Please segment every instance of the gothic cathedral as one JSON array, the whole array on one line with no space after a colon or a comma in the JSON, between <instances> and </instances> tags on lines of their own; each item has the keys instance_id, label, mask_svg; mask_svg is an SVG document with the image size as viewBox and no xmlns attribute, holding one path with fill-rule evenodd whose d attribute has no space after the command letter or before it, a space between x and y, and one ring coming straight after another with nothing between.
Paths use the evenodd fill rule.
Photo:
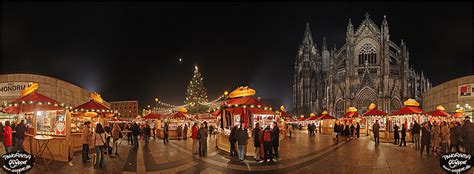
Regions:
<instances>
[{"instance_id":1,"label":"gothic cathedral","mask_svg":"<svg viewBox=\"0 0 474 174\"><path fill-rule=\"evenodd\" d=\"M370 19L367 12L365 18L355 31L350 19L346 31L346 41L343 47L328 49L325 38L319 51L311 35L309 23L306 24L303 40L299 47L296 57L293 88L293 113L307 115L311 113L319 114L326 109L330 115L342 116L348 107L354 106L363 114L368 108L369 104L373 102L383 111L390 113L402 107L404 99L413 98L422 104L422 93L431 88L431 83L424 75L416 72L409 65L409 52L403 39L399 46L390 40L388 23L385 15L380 28Z\"/></svg>"}]
</instances>

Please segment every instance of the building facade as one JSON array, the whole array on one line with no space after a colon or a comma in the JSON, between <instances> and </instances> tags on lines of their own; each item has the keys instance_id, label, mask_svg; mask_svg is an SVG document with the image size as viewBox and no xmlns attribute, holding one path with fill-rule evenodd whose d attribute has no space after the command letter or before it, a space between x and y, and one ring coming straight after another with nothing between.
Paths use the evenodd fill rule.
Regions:
<instances>
[{"instance_id":1,"label":"building facade","mask_svg":"<svg viewBox=\"0 0 474 174\"><path fill-rule=\"evenodd\" d=\"M117 110L119 114L118 116L122 118L134 118L138 116L138 101L136 100L132 100L130 101L118 101L110 102L111 108L113 110Z\"/></svg>"},{"instance_id":2,"label":"building facade","mask_svg":"<svg viewBox=\"0 0 474 174\"><path fill-rule=\"evenodd\" d=\"M350 18L347 26L345 43L339 48L328 48L325 38L319 51L312 37L309 23L306 24L303 40L298 49L295 61L295 68L293 88L293 114L299 114L320 113L324 110L328 110L329 114L340 116L344 114L346 109L351 106L358 108L360 112L365 112L370 103L375 103L382 111L391 112L403 107L403 101L409 98L413 98L422 103L422 93L431 88L431 82L421 73L416 72L409 65L409 52L406 44L402 39L399 46L390 40L389 27L385 15L380 27L375 24L367 13L361 24L356 29L352 24Z\"/></svg>"},{"instance_id":3,"label":"building facade","mask_svg":"<svg viewBox=\"0 0 474 174\"><path fill-rule=\"evenodd\" d=\"M425 111L430 111L435 110L438 105L442 105L448 113L453 113L456 109L460 109L462 107L465 111L465 115L469 115L472 116L472 109L468 109L474 106L474 75L469 75L471 76L467 76L451 80L447 82L438 85L423 93L423 106Z\"/></svg>"},{"instance_id":4,"label":"building facade","mask_svg":"<svg viewBox=\"0 0 474 174\"><path fill-rule=\"evenodd\" d=\"M91 92L87 90L68 82L55 78L42 75L32 74L0 74L0 101L2 105L7 102L10 102L16 98L20 97L21 91L31 82L38 83L39 87L37 90L38 92L59 102L69 106L77 106L86 102L90 100L89 99ZM104 104L109 105L108 102Z\"/></svg>"}]
</instances>

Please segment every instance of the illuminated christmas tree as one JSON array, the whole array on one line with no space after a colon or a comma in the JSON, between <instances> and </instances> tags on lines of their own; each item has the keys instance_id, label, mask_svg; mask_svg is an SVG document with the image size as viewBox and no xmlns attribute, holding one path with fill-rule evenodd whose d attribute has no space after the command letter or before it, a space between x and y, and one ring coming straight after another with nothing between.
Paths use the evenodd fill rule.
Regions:
<instances>
[{"instance_id":1,"label":"illuminated christmas tree","mask_svg":"<svg viewBox=\"0 0 474 174\"><path fill-rule=\"evenodd\" d=\"M207 101L207 93L203 83L203 79L199 70L197 66L195 66L195 69L193 77L189 83L186 93L186 98L185 103L188 104L188 112L192 113L201 112L199 113L206 112L209 107L207 105L206 107Z\"/></svg>"}]
</instances>

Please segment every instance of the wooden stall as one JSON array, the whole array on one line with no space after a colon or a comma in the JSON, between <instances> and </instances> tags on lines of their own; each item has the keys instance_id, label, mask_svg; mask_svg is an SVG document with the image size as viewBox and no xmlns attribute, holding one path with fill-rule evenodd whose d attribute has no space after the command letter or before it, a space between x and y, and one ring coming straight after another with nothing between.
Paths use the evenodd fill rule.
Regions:
<instances>
[{"instance_id":1,"label":"wooden stall","mask_svg":"<svg viewBox=\"0 0 474 174\"><path fill-rule=\"evenodd\" d=\"M440 105L436 107L436 110L432 111L426 113L428 117L428 120L433 123L435 121L439 123L439 122L448 121L448 119L450 115L446 112L445 113L445 108L442 106Z\"/></svg>"},{"instance_id":2,"label":"wooden stall","mask_svg":"<svg viewBox=\"0 0 474 174\"><path fill-rule=\"evenodd\" d=\"M368 111L362 115L365 122L366 127L367 125L366 133L369 137L370 140L374 140L373 131L373 125L377 120L380 126L379 131L379 137L382 141L384 139L386 140L388 136L387 133L386 128L386 124L387 116L388 114L382 111L377 109L377 106L373 103L372 102L369 106Z\"/></svg>"},{"instance_id":3,"label":"wooden stall","mask_svg":"<svg viewBox=\"0 0 474 174\"><path fill-rule=\"evenodd\" d=\"M355 128L357 125L357 123L359 123L360 129L360 136L367 136L367 128L365 119L359 115L357 111L358 111L357 108L353 107L349 107L347 110L347 112L343 115L341 119L339 119L340 123L344 124L345 126L346 124L353 125L354 125Z\"/></svg>"},{"instance_id":4,"label":"wooden stall","mask_svg":"<svg viewBox=\"0 0 474 174\"><path fill-rule=\"evenodd\" d=\"M322 125L321 133L326 134L333 134L334 132L334 127L336 119L336 117L332 116L329 115L327 111L323 111L321 117L320 115L317 119L319 120L321 127Z\"/></svg>"},{"instance_id":5,"label":"wooden stall","mask_svg":"<svg viewBox=\"0 0 474 174\"><path fill-rule=\"evenodd\" d=\"M413 127L415 121L420 124L428 121L428 118L421 108L419 107L419 103L413 99L409 99L405 101L404 102L404 107L394 112L390 115L388 117L387 126L389 135L387 140L391 142L394 139L393 130L394 125L397 124L401 129L403 124L404 124L406 129L409 130ZM410 134L408 130L407 132L406 140L411 140L411 134Z\"/></svg>"},{"instance_id":6,"label":"wooden stall","mask_svg":"<svg viewBox=\"0 0 474 174\"><path fill-rule=\"evenodd\" d=\"M23 144L24 150L34 155L38 154L39 148L39 144L47 143L47 150L42 153L42 156L47 159L52 159L60 161L68 161L71 154L71 134L69 133L70 129L71 116L69 111L70 107L53 99L36 92L39 87L37 83L31 83L21 94L20 98L16 99L9 103L5 111L10 114L22 115L20 116L25 119L25 123L28 129L26 133L25 140ZM46 140L37 138L37 135L44 136Z\"/></svg>"},{"instance_id":7,"label":"wooden stall","mask_svg":"<svg viewBox=\"0 0 474 174\"><path fill-rule=\"evenodd\" d=\"M178 111L167 116L166 115L166 119L161 119L159 128L158 126L157 129L157 134L159 138L163 139L164 137L164 127L167 122L168 126L168 139L171 140L177 140L178 138L178 126L181 126L181 131L182 131L184 127L184 123L189 125L189 119L190 119L185 108L184 108L179 111ZM190 136L189 132L190 128L188 125L188 132L187 136L190 137Z\"/></svg>"}]
</instances>

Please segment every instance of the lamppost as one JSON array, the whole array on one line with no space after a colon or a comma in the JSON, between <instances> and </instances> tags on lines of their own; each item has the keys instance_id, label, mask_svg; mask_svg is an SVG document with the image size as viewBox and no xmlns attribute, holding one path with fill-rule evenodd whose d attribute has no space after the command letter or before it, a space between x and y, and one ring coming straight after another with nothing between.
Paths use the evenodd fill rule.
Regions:
<instances>
[{"instance_id":1,"label":"lamppost","mask_svg":"<svg viewBox=\"0 0 474 174\"><path fill-rule=\"evenodd\" d=\"M157 102L159 101L158 98L155 98L155 110L154 108L155 112L157 112Z\"/></svg>"}]
</instances>

